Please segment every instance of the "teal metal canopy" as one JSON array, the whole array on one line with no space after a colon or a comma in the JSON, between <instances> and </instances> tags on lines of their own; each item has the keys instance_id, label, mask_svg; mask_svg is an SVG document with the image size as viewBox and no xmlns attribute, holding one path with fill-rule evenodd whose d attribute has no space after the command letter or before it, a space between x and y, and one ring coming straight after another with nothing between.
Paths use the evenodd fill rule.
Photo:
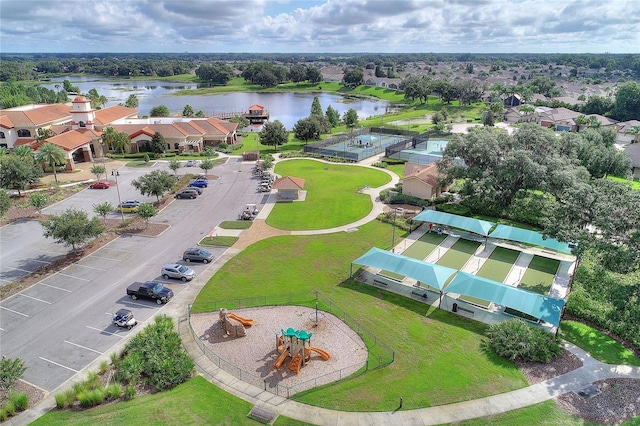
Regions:
<instances>
[{"instance_id":1,"label":"teal metal canopy","mask_svg":"<svg viewBox=\"0 0 640 426\"><path fill-rule=\"evenodd\" d=\"M565 253L572 253L568 243L564 243L552 238L544 239L541 233L520 228L499 224L493 232L489 236L493 238L497 238L502 239L527 243L532 245L539 246Z\"/></svg>"},{"instance_id":2,"label":"teal metal canopy","mask_svg":"<svg viewBox=\"0 0 640 426\"><path fill-rule=\"evenodd\" d=\"M377 248L372 248L365 254L351 263L374 267L393 272L406 276L441 290L449 278L458 271L454 269L433 264L416 259L393 253Z\"/></svg>"},{"instance_id":3,"label":"teal metal canopy","mask_svg":"<svg viewBox=\"0 0 640 426\"><path fill-rule=\"evenodd\" d=\"M462 216L431 210L425 210L412 219L415 220L445 225L469 231L483 236L487 236L494 223Z\"/></svg>"},{"instance_id":4,"label":"teal metal canopy","mask_svg":"<svg viewBox=\"0 0 640 426\"><path fill-rule=\"evenodd\" d=\"M483 278L463 272L459 272L446 288L447 292L456 293L469 296L503 305L543 320L555 326L559 326L562 309L566 300L545 296L498 282Z\"/></svg>"}]
</instances>

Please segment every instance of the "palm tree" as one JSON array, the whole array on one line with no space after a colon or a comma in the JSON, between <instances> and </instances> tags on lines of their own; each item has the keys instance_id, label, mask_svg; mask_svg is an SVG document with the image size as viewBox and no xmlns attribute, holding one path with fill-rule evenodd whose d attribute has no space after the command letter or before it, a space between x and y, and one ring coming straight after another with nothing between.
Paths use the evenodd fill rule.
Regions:
<instances>
[{"instance_id":1,"label":"palm tree","mask_svg":"<svg viewBox=\"0 0 640 426\"><path fill-rule=\"evenodd\" d=\"M129 146L131 142L128 136L124 133L118 131L111 127L106 127L101 138L106 146L111 146L113 150L120 151L124 154L125 147Z\"/></svg>"},{"instance_id":2,"label":"palm tree","mask_svg":"<svg viewBox=\"0 0 640 426\"><path fill-rule=\"evenodd\" d=\"M37 142L43 142L47 139L51 137L55 136L54 132L47 128L38 128L37 131L36 138Z\"/></svg>"},{"instance_id":3,"label":"palm tree","mask_svg":"<svg viewBox=\"0 0 640 426\"><path fill-rule=\"evenodd\" d=\"M54 174L54 178L57 184L57 178L56 165L60 163L65 163L66 157L64 150L56 145L51 143L44 143L35 153L35 160L43 164L51 166Z\"/></svg>"},{"instance_id":4,"label":"palm tree","mask_svg":"<svg viewBox=\"0 0 640 426\"><path fill-rule=\"evenodd\" d=\"M589 118L586 116L582 114L580 115L574 119L574 121L577 127L576 131L579 132L581 127L589 124Z\"/></svg>"},{"instance_id":5,"label":"palm tree","mask_svg":"<svg viewBox=\"0 0 640 426\"><path fill-rule=\"evenodd\" d=\"M34 153L30 147L25 145L14 147L13 154L21 158L25 158L29 157L33 158L34 154Z\"/></svg>"}]
</instances>

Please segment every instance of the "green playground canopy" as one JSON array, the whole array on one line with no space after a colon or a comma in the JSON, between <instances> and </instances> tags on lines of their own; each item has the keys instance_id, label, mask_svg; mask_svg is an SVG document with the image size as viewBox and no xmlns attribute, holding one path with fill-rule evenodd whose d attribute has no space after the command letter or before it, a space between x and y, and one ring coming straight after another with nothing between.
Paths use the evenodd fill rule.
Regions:
<instances>
[{"instance_id":1,"label":"green playground canopy","mask_svg":"<svg viewBox=\"0 0 640 426\"><path fill-rule=\"evenodd\" d=\"M499 224L493 232L488 236L495 238L521 242L544 247L564 253L572 253L568 243L564 243L552 238L543 239L543 235L537 232L515 227Z\"/></svg>"},{"instance_id":2,"label":"green playground canopy","mask_svg":"<svg viewBox=\"0 0 640 426\"><path fill-rule=\"evenodd\" d=\"M555 326L559 326L562 309L566 300L549 297L480 277L463 272L458 272L445 291L470 296L480 299L493 302L519 311L537 318L539 318Z\"/></svg>"},{"instance_id":3,"label":"green playground canopy","mask_svg":"<svg viewBox=\"0 0 640 426\"><path fill-rule=\"evenodd\" d=\"M372 248L365 254L351 263L374 267L406 276L441 290L450 277L458 271L454 269L433 264L416 259L393 253L377 248Z\"/></svg>"},{"instance_id":4,"label":"green playground canopy","mask_svg":"<svg viewBox=\"0 0 640 426\"><path fill-rule=\"evenodd\" d=\"M451 226L457 228L466 230L483 236L487 236L494 223L462 216L431 210L425 210L412 219L415 220Z\"/></svg>"}]
</instances>

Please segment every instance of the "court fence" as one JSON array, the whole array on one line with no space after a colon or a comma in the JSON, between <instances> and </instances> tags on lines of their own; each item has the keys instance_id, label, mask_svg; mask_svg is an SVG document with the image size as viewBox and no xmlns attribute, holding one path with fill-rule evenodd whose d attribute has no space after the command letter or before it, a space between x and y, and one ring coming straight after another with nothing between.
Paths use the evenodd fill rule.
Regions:
<instances>
[{"instance_id":1,"label":"court fence","mask_svg":"<svg viewBox=\"0 0 640 426\"><path fill-rule=\"evenodd\" d=\"M381 153L392 147L398 151L408 148L412 143L412 138L418 135L418 132L398 129L391 129L380 127L372 127L357 130L352 132L311 144L308 144L303 147L303 152L323 156L341 158L348 161L357 162ZM381 144L377 145L366 146L354 151L347 149L347 142L351 141L360 136L369 134L392 136L397 140L388 145Z\"/></svg>"},{"instance_id":2,"label":"court fence","mask_svg":"<svg viewBox=\"0 0 640 426\"><path fill-rule=\"evenodd\" d=\"M395 358L394 350L343 310L329 298L317 291L305 292L216 301L191 304L188 308L189 331L205 356L218 367L245 382L280 396L288 398L296 393L322 385L341 380L349 376L362 374L392 364ZM191 324L191 313L217 312L220 308L235 309L278 305L294 305L315 308L333 315L341 320L360 336L367 346L368 357L365 363L351 365L324 375L290 386L282 385L274 381L260 377L253 373L242 370L231 362L216 355L214 351L207 347L194 330Z\"/></svg>"}]
</instances>

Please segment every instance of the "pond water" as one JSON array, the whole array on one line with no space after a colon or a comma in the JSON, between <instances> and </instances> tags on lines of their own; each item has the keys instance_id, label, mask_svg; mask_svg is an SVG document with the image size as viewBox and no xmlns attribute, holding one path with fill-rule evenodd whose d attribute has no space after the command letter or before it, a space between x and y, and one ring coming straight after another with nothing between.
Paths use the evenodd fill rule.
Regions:
<instances>
[{"instance_id":1,"label":"pond water","mask_svg":"<svg viewBox=\"0 0 640 426\"><path fill-rule=\"evenodd\" d=\"M318 97L324 112L330 104L342 116L347 110L353 108L358 114L360 120L374 116L381 115L396 109L388 101L372 99L353 98L327 93L299 93L287 92L269 93L239 92L210 95L175 96L176 91L183 89L195 89L199 86L194 83L174 83L149 80L144 81L113 80L94 77L68 77L51 78L52 83L42 85L53 90L60 90L63 80L67 79L80 89L81 93L86 93L95 88L99 94L107 97L109 101L106 106L110 106L124 103L130 94L135 94L139 101L139 116L147 116L152 108L164 104L172 115L181 113L188 103L195 112L202 110L206 116L230 112L245 112L250 105L258 104L264 106L270 113L270 121L280 120L289 131L298 120L309 116L314 95Z\"/></svg>"}]
</instances>

